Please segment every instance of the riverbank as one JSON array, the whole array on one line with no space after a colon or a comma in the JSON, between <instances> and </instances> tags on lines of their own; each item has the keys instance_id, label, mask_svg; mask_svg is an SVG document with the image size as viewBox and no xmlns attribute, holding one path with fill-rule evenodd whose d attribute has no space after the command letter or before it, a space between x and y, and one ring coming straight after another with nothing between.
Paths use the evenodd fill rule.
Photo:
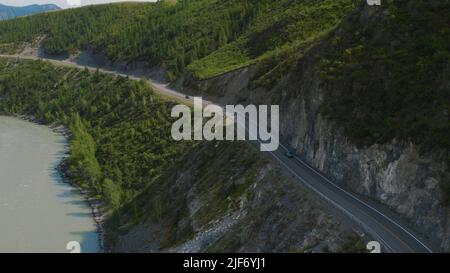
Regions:
<instances>
[{"instance_id":1,"label":"riverbank","mask_svg":"<svg viewBox=\"0 0 450 273\"><path fill-rule=\"evenodd\" d=\"M90 208L92 216L96 226L96 232L98 235L98 243L100 252L105 252L104 243L104 222L105 216L103 206L105 205L102 201L95 197L93 193L88 191L84 190L75 183L72 182L68 173L68 160L70 153L70 147L69 140L71 136L70 130L64 125L56 123L48 124L30 115L22 115L0 112L0 116L7 116L16 118L36 124L46 126L55 133L60 135L65 138L67 142L64 146L65 151L64 156L55 168L55 169L61 177L63 182L78 190Z\"/></svg>"},{"instance_id":2,"label":"riverbank","mask_svg":"<svg viewBox=\"0 0 450 273\"><path fill-rule=\"evenodd\" d=\"M89 191L84 190L70 180L70 176L68 174L68 156L61 161L61 162L56 168L59 173L63 179L64 182L69 184L73 187L80 191L88 205L91 207L92 216L97 227L97 231L100 250L101 252L105 252L104 241L105 234L104 227L105 214L103 209L104 205L102 201L95 197L93 193Z\"/></svg>"}]
</instances>

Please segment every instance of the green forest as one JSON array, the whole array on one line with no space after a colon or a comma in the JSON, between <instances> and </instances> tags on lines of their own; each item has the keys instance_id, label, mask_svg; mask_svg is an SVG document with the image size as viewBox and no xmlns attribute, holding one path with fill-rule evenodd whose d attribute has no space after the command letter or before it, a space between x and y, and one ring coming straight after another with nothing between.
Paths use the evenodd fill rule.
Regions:
<instances>
[{"instance_id":1,"label":"green forest","mask_svg":"<svg viewBox=\"0 0 450 273\"><path fill-rule=\"evenodd\" d=\"M311 40L335 27L342 17L356 6L359 0L308 0L302 1L280 0L253 0L233 1L211 0L184 0L180 1L160 1L156 3L129 3L92 6L21 18L0 23L0 47L5 51L20 47L24 42L30 42L39 37L44 37L43 48L49 54L75 53L80 50L91 49L97 52L104 52L110 60L131 61L144 61L150 66L164 66L168 68L169 78L173 78L188 68L199 77L211 77L251 63L260 58L275 54Z\"/></svg>"},{"instance_id":2,"label":"green forest","mask_svg":"<svg viewBox=\"0 0 450 273\"><path fill-rule=\"evenodd\" d=\"M322 107L324 116L340 125L355 142L367 145L374 143L385 143L395 138L422 144L423 148L445 152L450 151L450 90L449 86L450 64L450 5L445 0L432 3L425 1L399 1L384 8L385 17L365 25L361 24L359 15L350 17L339 27L343 30L329 38L329 46L325 47L320 69L327 86L325 101Z\"/></svg>"},{"instance_id":3,"label":"green forest","mask_svg":"<svg viewBox=\"0 0 450 273\"><path fill-rule=\"evenodd\" d=\"M282 138L300 150L306 146L305 158L314 160L328 175L346 180L372 179L372 169L389 172L391 168L400 173L389 176L409 182L401 167L396 169L398 151L410 146L418 160L418 173L424 168L441 187L431 199L444 200L446 213L450 204L450 182L447 177L450 158L450 7L449 0L385 0L380 7L368 7L366 0L162 0L155 3L132 2L87 6L0 21L0 54L11 55L20 54L28 45L39 42L43 52L53 56L74 56L84 51L103 54L111 61L123 64L145 63L148 68L165 68L169 81L178 87L183 85L202 95L212 95L239 86L234 99L245 102L263 101L267 104L282 104L280 108L293 110L282 124ZM243 193L257 194L251 186L265 158L248 143L216 142L177 142L172 139L170 112L175 103L157 95L146 80L139 81L91 70L56 66L44 61L27 61L14 58L0 58L0 115L24 115L44 124L61 124L68 127L70 154L62 165L69 180L107 204L108 212L106 225L110 233L106 239L112 241L140 221L153 218L157 222L166 216L165 232L169 234L162 245L167 248L175 245L193 236L195 223L183 221L191 212L184 199L191 188L171 184L188 171L192 171L189 182L194 192L196 183L206 189L203 195L206 205L199 210L197 221L205 226L232 207L239 206ZM356 191L384 198L382 185L365 184ZM322 156L322 148L340 152ZM326 169L335 162L333 157L345 163ZM428 181L419 188L428 194ZM239 183L231 181L240 175L245 178ZM366 158L384 158L374 164ZM247 67L251 68L228 75L224 74ZM284 179L277 172L272 181ZM178 196L170 202L161 202L171 198L173 193ZM341 141L350 144L341 150ZM385 204L392 200L390 191ZM417 207L423 211L436 209ZM308 126L301 124L306 118ZM435 173L446 177L434 177ZM260 214L261 221L267 216Z\"/></svg>"},{"instance_id":4,"label":"green forest","mask_svg":"<svg viewBox=\"0 0 450 273\"><path fill-rule=\"evenodd\" d=\"M45 36L43 47L46 52L50 54L72 53L82 49L92 48L93 50L105 52L110 59L124 61L141 60L152 66L158 65L167 66L171 75L179 73L190 63L209 54L232 40L236 39L256 17L268 8L270 1L222 1L200 0L185 0L181 1L161 1L157 3L130 3L93 6L53 13L43 14L0 23L0 43L7 45L31 41L39 36Z\"/></svg>"},{"instance_id":5,"label":"green forest","mask_svg":"<svg viewBox=\"0 0 450 273\"><path fill-rule=\"evenodd\" d=\"M71 180L84 189L91 191L100 198L107 201L111 208L116 208L130 200L153 180L160 175L162 170L174 162L188 147L190 143L173 141L170 135L171 129L170 111L174 103L163 100L154 94L150 86L145 82L138 82L120 77L71 68L55 67L46 62L20 61L1 59L0 64L0 113L32 116L45 124L56 123L66 125L70 130L70 156L67 162L66 172Z\"/></svg>"},{"instance_id":6,"label":"green forest","mask_svg":"<svg viewBox=\"0 0 450 273\"><path fill-rule=\"evenodd\" d=\"M371 13L363 10L366 5L364 0L240 0L181 0L152 3L130 3L99 5L42 14L0 22L0 51L9 52L20 50L24 43L43 37L43 49L50 54L73 53L87 49L104 53L112 60L127 61L144 61L150 67L160 66L167 67L169 79L173 80L185 73L190 73L198 80L214 77L245 66L256 65L258 72L249 89L263 88L270 90L283 78L289 76L295 79L305 55L314 55L321 63L316 68L321 78L324 91L321 113L329 121L336 124L356 143L363 146L388 142L394 139L417 144L425 151L431 150L446 154L450 161L450 93L449 89L450 39L450 6L447 1L400 0L388 2ZM82 122L76 128L90 128L89 119L80 114ZM60 118L56 112L46 110L42 118ZM92 101L85 101L84 109L101 107ZM92 165L92 173L98 172L93 161Z\"/></svg>"}]
</instances>

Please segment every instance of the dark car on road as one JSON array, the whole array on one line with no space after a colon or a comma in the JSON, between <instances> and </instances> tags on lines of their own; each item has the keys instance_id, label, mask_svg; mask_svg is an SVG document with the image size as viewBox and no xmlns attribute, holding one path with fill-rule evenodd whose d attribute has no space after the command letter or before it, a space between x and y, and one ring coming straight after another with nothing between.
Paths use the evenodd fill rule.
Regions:
<instances>
[{"instance_id":1,"label":"dark car on road","mask_svg":"<svg viewBox=\"0 0 450 273\"><path fill-rule=\"evenodd\" d=\"M289 151L285 153L285 156L289 158L294 158L294 153L290 151Z\"/></svg>"}]
</instances>

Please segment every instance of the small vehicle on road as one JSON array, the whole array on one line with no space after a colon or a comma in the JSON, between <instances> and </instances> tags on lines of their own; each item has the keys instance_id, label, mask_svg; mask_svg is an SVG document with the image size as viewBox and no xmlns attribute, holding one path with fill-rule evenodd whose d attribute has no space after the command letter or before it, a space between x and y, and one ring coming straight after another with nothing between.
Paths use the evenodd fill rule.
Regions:
<instances>
[{"instance_id":1,"label":"small vehicle on road","mask_svg":"<svg viewBox=\"0 0 450 273\"><path fill-rule=\"evenodd\" d=\"M285 156L289 158L294 158L294 156L293 152L289 151L285 153Z\"/></svg>"}]
</instances>

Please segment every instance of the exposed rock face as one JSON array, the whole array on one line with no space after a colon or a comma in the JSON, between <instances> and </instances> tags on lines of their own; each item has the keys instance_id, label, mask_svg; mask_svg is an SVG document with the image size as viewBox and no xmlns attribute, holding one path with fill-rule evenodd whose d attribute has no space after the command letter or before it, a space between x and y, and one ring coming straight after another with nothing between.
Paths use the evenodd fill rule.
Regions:
<instances>
[{"instance_id":1,"label":"exposed rock face","mask_svg":"<svg viewBox=\"0 0 450 273\"><path fill-rule=\"evenodd\" d=\"M189 93L195 95L201 95L211 100L224 103L280 104L280 125L283 143L288 143L297 153L313 166L327 174L329 178L357 192L388 206L411 222L412 226L426 238L438 245L445 251L450 251L450 208L443 204L441 184L448 181L450 177L447 163L444 153L425 153L413 144L393 140L388 144L360 147L353 143L334 125L329 123L321 116L320 111L326 86L317 73L317 68L320 58L321 44L313 48L300 60L296 71L279 80L277 85L270 90L249 88L251 81L257 72L257 66L249 67L214 78L200 81L187 74L173 85Z\"/></svg>"}]
</instances>

